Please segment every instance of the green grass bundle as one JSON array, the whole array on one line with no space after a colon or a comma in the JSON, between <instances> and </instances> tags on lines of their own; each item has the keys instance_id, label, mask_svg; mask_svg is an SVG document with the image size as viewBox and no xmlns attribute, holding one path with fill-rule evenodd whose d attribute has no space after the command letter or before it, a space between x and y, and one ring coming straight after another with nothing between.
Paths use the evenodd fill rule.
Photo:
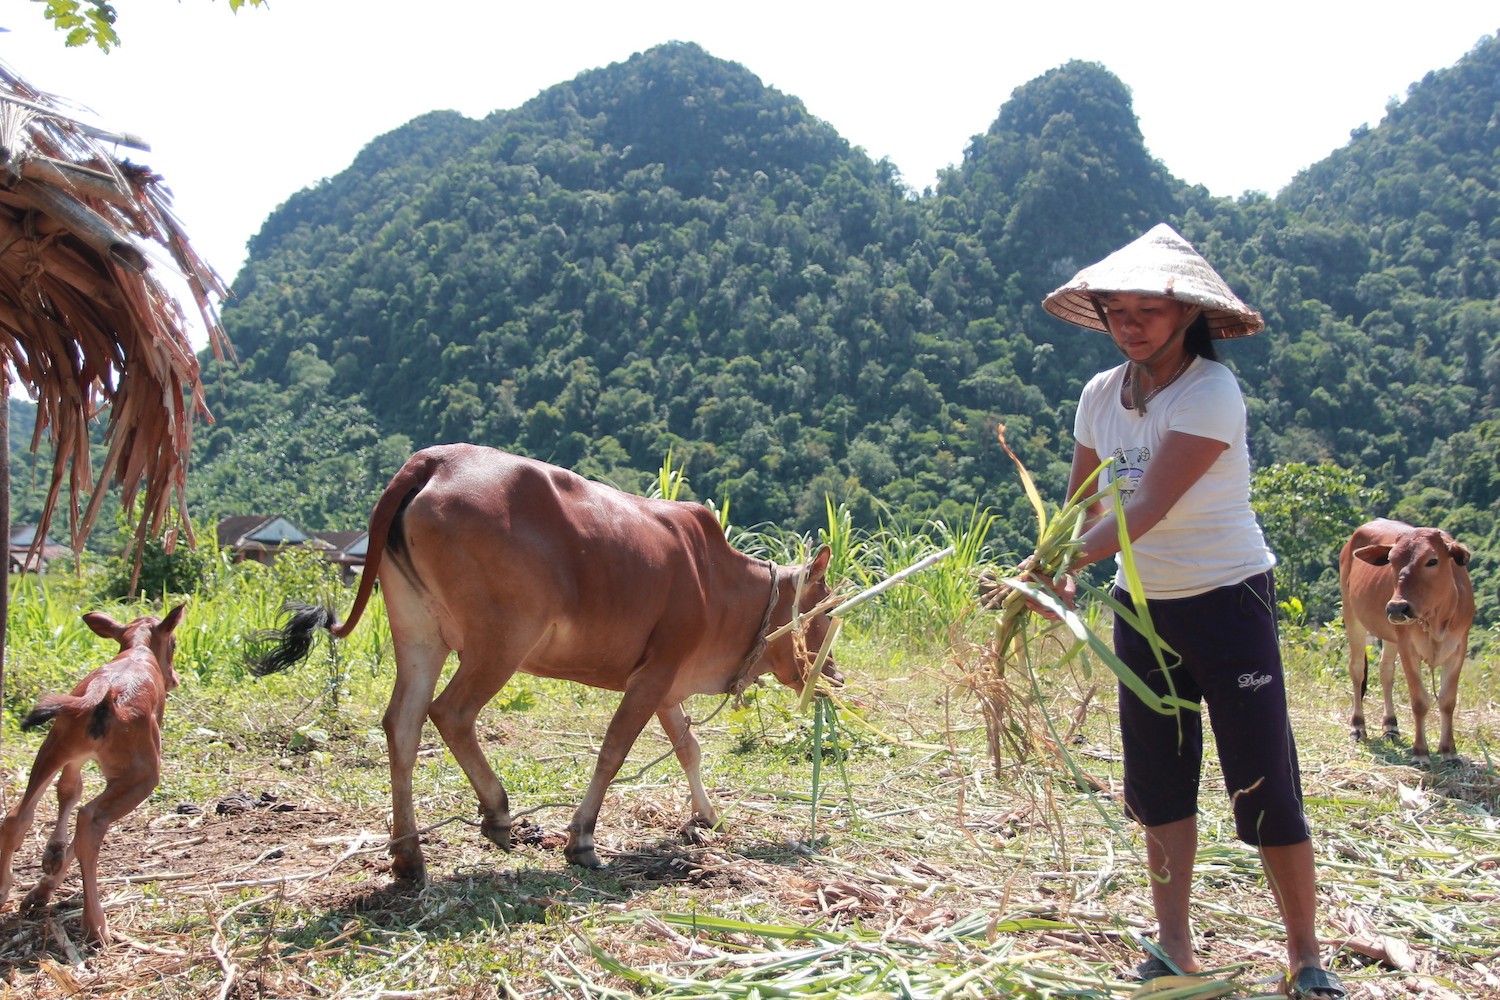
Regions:
<instances>
[{"instance_id":1,"label":"green grass bundle","mask_svg":"<svg viewBox=\"0 0 1500 1000\"><path fill-rule=\"evenodd\" d=\"M1007 444L1002 424L997 431L999 441L1018 468L1024 490L1037 516L1038 533L1034 550L1014 567L993 573L984 604L996 612L992 643L985 661L969 681L983 708L990 749L998 773L1002 768L1006 742L1021 756L1038 742L1058 749L1063 742L1046 710L1038 670L1055 671L1087 653L1106 665L1121 683L1145 704L1164 715L1199 708L1171 692L1171 669L1178 657L1156 634L1145 608L1144 592L1132 555L1118 482L1094 492L1102 464L1064 504L1050 513L1028 470ZM1133 608L1116 601L1108 589L1094 588L1079 580L1079 594L1110 608L1146 636L1170 685L1167 696L1158 695L1116 656L1110 644L1075 607L1068 607L1040 578L1053 581L1068 573L1080 550L1089 510L1102 502L1111 504L1120 530L1121 557ZM1063 629L1036 612L1039 607L1054 616ZM1041 711L1040 722L1028 719L1032 707ZM1018 677L1024 686L1019 694L1012 681Z\"/></svg>"}]
</instances>

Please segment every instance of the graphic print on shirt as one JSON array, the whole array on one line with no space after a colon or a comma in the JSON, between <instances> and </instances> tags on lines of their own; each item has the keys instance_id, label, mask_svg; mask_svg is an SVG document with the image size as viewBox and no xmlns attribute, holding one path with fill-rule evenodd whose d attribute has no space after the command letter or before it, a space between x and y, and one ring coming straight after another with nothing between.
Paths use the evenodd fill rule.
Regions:
<instances>
[{"instance_id":1,"label":"graphic print on shirt","mask_svg":"<svg viewBox=\"0 0 1500 1000\"><path fill-rule=\"evenodd\" d=\"M1111 478L1120 482L1121 503L1128 503L1143 477L1146 463L1151 459L1151 452L1147 446L1127 449L1117 448L1111 457L1112 461Z\"/></svg>"}]
</instances>

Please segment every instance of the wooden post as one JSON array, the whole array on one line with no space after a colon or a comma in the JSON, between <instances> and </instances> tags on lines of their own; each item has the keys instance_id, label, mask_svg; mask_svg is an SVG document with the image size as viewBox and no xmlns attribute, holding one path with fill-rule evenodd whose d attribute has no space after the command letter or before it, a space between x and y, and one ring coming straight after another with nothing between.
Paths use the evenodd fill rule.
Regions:
<instances>
[{"instance_id":1,"label":"wooden post","mask_svg":"<svg viewBox=\"0 0 1500 1000\"><path fill-rule=\"evenodd\" d=\"M3 527L6 553L4 578L0 588L0 743L3 743L5 694L5 649L8 636L8 625L10 574L9 570L11 525L10 496L9 391L9 374L4 360L0 357L0 527Z\"/></svg>"}]
</instances>

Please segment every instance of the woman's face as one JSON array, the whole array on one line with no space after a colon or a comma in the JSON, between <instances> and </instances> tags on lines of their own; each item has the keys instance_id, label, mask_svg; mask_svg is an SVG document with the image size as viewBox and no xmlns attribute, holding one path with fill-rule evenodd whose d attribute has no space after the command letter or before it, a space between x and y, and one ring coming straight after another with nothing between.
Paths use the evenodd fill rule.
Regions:
<instances>
[{"instance_id":1,"label":"woman's face","mask_svg":"<svg viewBox=\"0 0 1500 1000\"><path fill-rule=\"evenodd\" d=\"M1104 308L1111 334L1120 350L1132 361L1143 361L1157 352L1172 336L1187 319L1191 306L1172 298L1131 293L1111 293L1100 297L1100 303Z\"/></svg>"}]
</instances>

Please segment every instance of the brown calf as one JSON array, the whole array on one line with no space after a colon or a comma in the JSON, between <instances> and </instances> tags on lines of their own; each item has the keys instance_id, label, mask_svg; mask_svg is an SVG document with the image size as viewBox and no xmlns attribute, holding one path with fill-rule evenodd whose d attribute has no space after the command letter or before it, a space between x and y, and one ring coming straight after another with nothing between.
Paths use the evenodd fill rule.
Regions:
<instances>
[{"instance_id":1,"label":"brown calf","mask_svg":"<svg viewBox=\"0 0 1500 1000\"><path fill-rule=\"evenodd\" d=\"M1380 676L1384 700L1384 733L1389 738L1398 734L1392 694L1395 658L1399 652L1414 717L1413 758L1424 763L1430 758L1424 723L1432 701L1419 665L1424 661L1440 669L1438 707L1442 718L1438 751L1445 761L1456 758L1453 724L1458 684L1474 614L1474 600L1469 570L1470 550L1441 529L1413 526L1397 521L1377 518L1357 528L1340 553L1340 580L1344 620L1350 648L1349 670L1353 687L1352 733L1358 740L1366 737L1362 705L1368 678L1366 643L1371 635L1381 640Z\"/></svg>"},{"instance_id":2,"label":"brown calf","mask_svg":"<svg viewBox=\"0 0 1500 1000\"><path fill-rule=\"evenodd\" d=\"M830 595L824 577L830 555L826 546L805 566L781 567L733 549L712 513L700 504L640 498L540 462L473 445L449 445L418 452L396 474L372 511L367 560L348 619L335 625L331 610L301 606L280 634L283 643L258 667L261 673L284 669L305 656L314 630L327 628L340 639L355 629L378 578L388 613L397 666L394 688L384 719L392 781L391 867L397 879L419 881L426 877L413 808L412 776L422 727L429 717L465 772L479 798L482 833L502 849L510 847L511 823L507 793L479 745L474 726L481 710L517 671L623 692L602 744L590 784L568 827L567 859L583 867L598 866L593 834L605 793L647 721L654 715L666 731L691 787L692 825L713 825L717 816L699 777L700 750L681 704L693 694L736 692L765 672L800 692L806 670L791 633L767 640L773 628L800 612L807 646L816 651L830 625L825 612L807 613ZM435 699L436 684L450 650L459 653L459 668Z\"/></svg>"},{"instance_id":3,"label":"brown calf","mask_svg":"<svg viewBox=\"0 0 1500 1000\"><path fill-rule=\"evenodd\" d=\"M160 730L167 693L177 686L178 678L173 667L174 631L182 618L184 605L175 606L164 618L141 617L123 626L105 613L90 612L82 618L97 635L119 641L121 651L114 659L88 674L69 695L47 694L21 724L27 730L52 722L52 728L39 749L24 796L0 825L0 905L7 899L12 885L12 857L31 827L38 799L58 774L59 815L42 857L43 875L22 903L23 913L45 907L76 854L84 883L84 930L90 939L106 944L109 939L105 915L98 895L97 868L100 846L110 825L142 803L157 786L160 774ZM106 783L104 790L79 811L75 836L69 843L66 825L83 792L82 767L88 760L96 760Z\"/></svg>"}]
</instances>

